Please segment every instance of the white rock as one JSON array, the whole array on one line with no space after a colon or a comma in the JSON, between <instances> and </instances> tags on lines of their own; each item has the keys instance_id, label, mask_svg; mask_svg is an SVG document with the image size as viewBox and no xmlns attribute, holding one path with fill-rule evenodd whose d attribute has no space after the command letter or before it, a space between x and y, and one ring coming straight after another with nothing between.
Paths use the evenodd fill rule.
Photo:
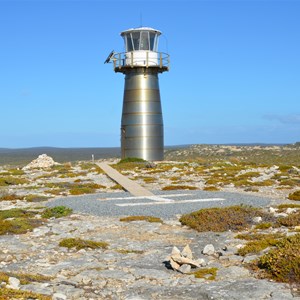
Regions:
<instances>
[{"instance_id":1,"label":"white rock","mask_svg":"<svg viewBox=\"0 0 300 300\"><path fill-rule=\"evenodd\" d=\"M61 293L54 293L52 299L53 300L66 300L67 298L67 296Z\"/></svg>"},{"instance_id":2,"label":"white rock","mask_svg":"<svg viewBox=\"0 0 300 300\"><path fill-rule=\"evenodd\" d=\"M191 250L189 246L190 245L186 245L182 251L181 254L182 256L190 259L193 259L192 251Z\"/></svg>"},{"instance_id":3,"label":"white rock","mask_svg":"<svg viewBox=\"0 0 300 300\"><path fill-rule=\"evenodd\" d=\"M255 217L252 219L254 223L260 223L262 221L262 217L258 216L259 217Z\"/></svg>"},{"instance_id":4,"label":"white rock","mask_svg":"<svg viewBox=\"0 0 300 300\"><path fill-rule=\"evenodd\" d=\"M173 269L174 270L178 270L180 266L179 264L172 259L172 256L170 259L170 264Z\"/></svg>"},{"instance_id":5,"label":"white rock","mask_svg":"<svg viewBox=\"0 0 300 300\"><path fill-rule=\"evenodd\" d=\"M205 246L202 252L203 254L208 255L213 255L215 253L215 249L213 245L211 244L209 244Z\"/></svg>"},{"instance_id":6,"label":"white rock","mask_svg":"<svg viewBox=\"0 0 300 300\"><path fill-rule=\"evenodd\" d=\"M274 216L275 217L279 218L280 217L286 217L289 215L286 213L275 213Z\"/></svg>"},{"instance_id":7,"label":"white rock","mask_svg":"<svg viewBox=\"0 0 300 300\"><path fill-rule=\"evenodd\" d=\"M191 272L191 265L185 264L181 265L178 269L178 271L184 274L187 274Z\"/></svg>"},{"instance_id":8,"label":"white rock","mask_svg":"<svg viewBox=\"0 0 300 300\"><path fill-rule=\"evenodd\" d=\"M278 210L278 209L271 207L269 208L269 212L275 214Z\"/></svg>"},{"instance_id":9,"label":"white rock","mask_svg":"<svg viewBox=\"0 0 300 300\"><path fill-rule=\"evenodd\" d=\"M297 212L297 209L293 208L287 208L286 213L289 214Z\"/></svg>"},{"instance_id":10,"label":"white rock","mask_svg":"<svg viewBox=\"0 0 300 300\"><path fill-rule=\"evenodd\" d=\"M181 253L179 249L175 246L174 246L171 253L171 256L176 256L176 255L180 256Z\"/></svg>"},{"instance_id":11,"label":"white rock","mask_svg":"<svg viewBox=\"0 0 300 300\"><path fill-rule=\"evenodd\" d=\"M201 267L202 265L202 267L207 265L206 261L202 258L200 258L194 261L199 264Z\"/></svg>"},{"instance_id":12,"label":"white rock","mask_svg":"<svg viewBox=\"0 0 300 300\"><path fill-rule=\"evenodd\" d=\"M8 282L8 283L7 287L13 289L19 289L20 284L20 280L17 278L13 277L9 277Z\"/></svg>"}]
</instances>

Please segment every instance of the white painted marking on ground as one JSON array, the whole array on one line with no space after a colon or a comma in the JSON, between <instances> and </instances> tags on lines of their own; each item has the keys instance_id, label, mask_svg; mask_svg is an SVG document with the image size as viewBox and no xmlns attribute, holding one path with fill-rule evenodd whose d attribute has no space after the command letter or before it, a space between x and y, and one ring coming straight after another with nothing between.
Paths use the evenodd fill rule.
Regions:
<instances>
[{"instance_id":1,"label":"white painted marking on ground","mask_svg":"<svg viewBox=\"0 0 300 300\"><path fill-rule=\"evenodd\" d=\"M155 205L174 204L190 203L197 202L208 202L219 201L223 201L227 199L221 198L209 198L207 199L193 199L185 200L173 201L153 202L149 202L133 203L129 203L116 204L114 205L122 207L133 206L148 206Z\"/></svg>"},{"instance_id":2,"label":"white painted marking on ground","mask_svg":"<svg viewBox=\"0 0 300 300\"><path fill-rule=\"evenodd\" d=\"M126 197L122 197L104 198L99 198L98 200L106 201L121 200L131 200L146 199L150 199L156 201L158 201L154 199L169 197L175 197L188 196L193 195L190 193L186 193L188 194L170 194L166 195L148 196L138 196ZM168 199L169 200L173 201L174 200Z\"/></svg>"}]
</instances>

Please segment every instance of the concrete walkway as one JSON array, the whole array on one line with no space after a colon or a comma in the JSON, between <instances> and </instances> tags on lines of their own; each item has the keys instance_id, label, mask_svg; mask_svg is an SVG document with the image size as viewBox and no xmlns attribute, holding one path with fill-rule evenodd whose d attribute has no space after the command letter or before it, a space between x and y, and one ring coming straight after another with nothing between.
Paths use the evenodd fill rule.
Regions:
<instances>
[{"instance_id":1,"label":"concrete walkway","mask_svg":"<svg viewBox=\"0 0 300 300\"><path fill-rule=\"evenodd\" d=\"M96 164L113 180L120 184L125 190L129 192L134 196L139 196L137 197L144 196L155 196L154 194L140 185L121 174L116 170L111 167L107 164L107 163L104 162Z\"/></svg>"}]
</instances>

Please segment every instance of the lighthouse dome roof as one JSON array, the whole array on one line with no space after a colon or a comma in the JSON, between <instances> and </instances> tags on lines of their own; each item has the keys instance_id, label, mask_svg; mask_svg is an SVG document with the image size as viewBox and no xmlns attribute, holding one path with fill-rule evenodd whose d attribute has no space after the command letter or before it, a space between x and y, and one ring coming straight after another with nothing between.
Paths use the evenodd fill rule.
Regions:
<instances>
[{"instance_id":1,"label":"lighthouse dome roof","mask_svg":"<svg viewBox=\"0 0 300 300\"><path fill-rule=\"evenodd\" d=\"M162 33L162 32L156 29L149 27L139 27L135 28L131 28L123 31L119 34L122 36L127 33L132 32L148 31L153 32L159 35Z\"/></svg>"}]
</instances>

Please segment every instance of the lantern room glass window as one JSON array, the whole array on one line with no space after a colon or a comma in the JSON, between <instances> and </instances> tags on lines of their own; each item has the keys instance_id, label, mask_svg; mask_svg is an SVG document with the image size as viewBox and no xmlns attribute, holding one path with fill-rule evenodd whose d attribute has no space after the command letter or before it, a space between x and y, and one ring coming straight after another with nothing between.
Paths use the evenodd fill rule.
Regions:
<instances>
[{"instance_id":1,"label":"lantern room glass window","mask_svg":"<svg viewBox=\"0 0 300 300\"><path fill-rule=\"evenodd\" d=\"M126 33L123 37L124 39L126 52L145 50L157 52L158 46L158 34L154 32L142 31L133 31L135 32L130 32Z\"/></svg>"}]
</instances>

